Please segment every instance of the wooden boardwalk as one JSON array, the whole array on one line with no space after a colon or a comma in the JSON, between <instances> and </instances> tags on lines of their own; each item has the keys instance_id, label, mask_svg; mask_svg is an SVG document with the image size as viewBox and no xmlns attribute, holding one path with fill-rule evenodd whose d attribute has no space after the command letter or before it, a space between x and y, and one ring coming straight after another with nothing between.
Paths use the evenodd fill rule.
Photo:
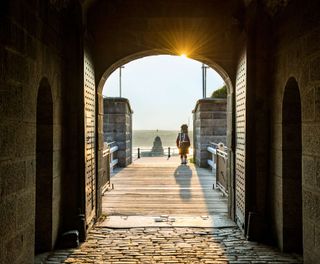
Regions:
<instances>
[{"instance_id":1,"label":"wooden boardwalk","mask_svg":"<svg viewBox=\"0 0 320 264\"><path fill-rule=\"evenodd\" d=\"M184 165L180 165L178 158L172 158L168 160L165 158L143 158L136 161L126 168L117 170L111 179L114 189L105 193L103 197L103 213L107 215L122 215L133 216L137 215L148 216L168 215L183 216L201 216L206 215L223 216L227 216L227 198L223 197L221 192L212 188L215 181L213 173L210 170L198 168L192 164Z\"/></svg>"}]
</instances>

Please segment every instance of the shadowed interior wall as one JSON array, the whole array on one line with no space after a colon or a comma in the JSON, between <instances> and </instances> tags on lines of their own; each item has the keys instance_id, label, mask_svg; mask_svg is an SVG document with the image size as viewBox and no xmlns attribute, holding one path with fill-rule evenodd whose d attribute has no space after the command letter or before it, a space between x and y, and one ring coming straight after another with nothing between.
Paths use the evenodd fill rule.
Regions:
<instances>
[{"instance_id":1,"label":"shadowed interior wall","mask_svg":"<svg viewBox=\"0 0 320 264\"><path fill-rule=\"evenodd\" d=\"M52 217L53 241L58 234L57 230L68 230L77 228L77 216L85 207L84 103L83 34L87 32L93 43L93 57L92 62L95 67L95 83L106 78L105 71L111 72L124 63L146 55L167 54L178 54L188 43L192 43L193 58L219 69L224 79L229 78L235 87L239 48L246 48L247 54L247 105L246 156L246 170L249 176L246 180L246 211L256 211L269 223L268 228L278 246L284 249L286 238L284 231L287 224L285 202L288 185L284 174L286 163L283 159L282 114L284 91L287 82L293 75L299 85L301 101L303 240L304 263L319 263L320 255L320 104L320 22L319 18L320 0L301 1L297 0L275 1L264 0L238 1L189 0L181 1L163 0L159 1L135 0L81 0L93 4L88 10L88 17L82 18L81 2L76 0L64 1L2 0L0 6L0 221L0 263L34 263L36 171L36 120L38 87L42 77L46 76L51 87L53 107L53 149L52 166L53 190ZM95 107L99 116L97 121L99 138L96 146L100 154L96 159L99 166L98 171L102 173L103 125L102 84L95 95L100 104ZM248 39L248 46L239 45L239 36L244 31ZM267 10L271 6L269 21L255 11ZM65 189L62 213L60 208L63 191ZM88 27L83 29L82 22L87 23Z\"/></svg>"},{"instance_id":2,"label":"shadowed interior wall","mask_svg":"<svg viewBox=\"0 0 320 264\"><path fill-rule=\"evenodd\" d=\"M270 227L275 243L285 251L288 238L285 236L287 211L286 196L283 192L288 191L291 187L286 179L285 170L291 170L292 164L288 165L288 161L283 160L283 151L285 142L283 138L283 120L287 120L282 115L283 104L288 80L294 76L299 88L301 100L301 126L302 148L302 196L303 212L302 216L303 228L303 247L304 263L319 263L320 255L320 224L319 220L320 210L319 204L320 196L320 157L319 153L320 145L320 110L319 106L320 92L319 86L320 82L320 49L319 45L320 23L318 16L320 5L320 1L292 1L284 11L275 19L273 27L274 42L274 59L272 85L270 96L271 123L270 158L269 198L270 206ZM300 240L295 242L301 244Z\"/></svg>"},{"instance_id":3,"label":"shadowed interior wall","mask_svg":"<svg viewBox=\"0 0 320 264\"><path fill-rule=\"evenodd\" d=\"M78 212L78 202L73 199L76 193L79 163L79 146L72 143L79 140L74 131L81 131L79 123L79 107L70 100L66 105L76 107L76 111L70 111L62 106L67 102L66 95L72 92L71 98L79 102L78 94L72 91L80 91L79 86L75 85L75 70L78 64L75 59L69 59L76 53L75 44L63 46L63 42L69 39L64 37L65 30L71 28L70 32L75 32L75 26L71 23L67 28L63 18L68 9L60 9L50 1L5 0L0 2L0 132L0 248L0 263L34 263L35 243L36 182L37 136L37 103L39 86L49 86L41 79L45 76L51 88L51 94L52 110L49 103L46 110L52 111L51 122L52 126L51 161L46 161L51 168L45 168L51 178L52 190L51 218L52 232L46 234L48 238L48 244L52 247L62 229L62 219L67 220L75 226L75 218L72 210ZM72 179L72 184L64 186L67 194L65 211L61 212L62 198L62 184L64 164L72 167L68 172L68 179ZM70 120L70 130L64 130L64 120ZM69 134L71 139L67 141L62 136ZM66 68L72 64L76 64L74 68ZM66 79L70 80L67 87L65 83ZM62 154L69 150L68 155ZM69 21L74 17L68 16Z\"/></svg>"}]
</instances>

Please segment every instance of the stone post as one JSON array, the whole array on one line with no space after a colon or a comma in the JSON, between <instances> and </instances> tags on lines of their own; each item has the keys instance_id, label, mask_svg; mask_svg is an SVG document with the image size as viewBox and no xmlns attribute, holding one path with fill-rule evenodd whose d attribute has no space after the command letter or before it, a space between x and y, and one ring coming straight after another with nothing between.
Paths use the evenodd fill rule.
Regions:
<instances>
[{"instance_id":1,"label":"stone post","mask_svg":"<svg viewBox=\"0 0 320 264\"><path fill-rule=\"evenodd\" d=\"M197 165L201 167L208 167L207 160L212 159L211 154L206 150L210 142L214 142L216 143L223 142L226 146L227 122L227 100L218 98L208 98L204 99L201 99L197 101L195 108L193 111L193 126L194 148L194 159Z\"/></svg>"},{"instance_id":2,"label":"stone post","mask_svg":"<svg viewBox=\"0 0 320 264\"><path fill-rule=\"evenodd\" d=\"M129 100L125 98L113 98L109 97L104 99L104 141L107 142L111 142L115 141L119 149L114 157L118 158L118 167L125 167L132 163L132 116L133 112L130 106Z\"/></svg>"}]
</instances>

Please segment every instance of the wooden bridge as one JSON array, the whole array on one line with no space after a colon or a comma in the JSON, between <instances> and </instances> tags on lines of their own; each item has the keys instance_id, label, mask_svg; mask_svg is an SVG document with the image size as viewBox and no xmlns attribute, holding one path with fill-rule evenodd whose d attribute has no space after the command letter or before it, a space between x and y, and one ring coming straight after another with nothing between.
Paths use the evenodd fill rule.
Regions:
<instances>
[{"instance_id":1,"label":"wooden bridge","mask_svg":"<svg viewBox=\"0 0 320 264\"><path fill-rule=\"evenodd\" d=\"M110 216L114 215L127 216L156 216L161 215L184 216L198 216L211 215L224 217L227 216L227 198L218 190L212 188L216 178L210 169L197 168L194 164L180 165L180 161L178 157L173 157L169 159L165 157L160 158L145 158L139 159L129 166L123 169L116 169L111 179L114 189L106 192L103 197L103 213Z\"/></svg>"}]
</instances>

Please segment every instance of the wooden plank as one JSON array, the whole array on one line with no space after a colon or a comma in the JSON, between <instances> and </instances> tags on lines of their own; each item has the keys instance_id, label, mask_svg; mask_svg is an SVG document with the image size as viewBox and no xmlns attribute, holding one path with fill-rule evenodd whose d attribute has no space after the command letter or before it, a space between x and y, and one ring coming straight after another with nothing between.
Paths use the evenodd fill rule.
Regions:
<instances>
[{"instance_id":1,"label":"wooden plank","mask_svg":"<svg viewBox=\"0 0 320 264\"><path fill-rule=\"evenodd\" d=\"M159 215L163 214L196 216L201 215L227 215L227 200L220 191L212 189L212 185L216 182L211 170L196 168L193 164L183 165L179 165L178 159L172 159L166 164L167 160L163 159L159 162L159 158L144 158L126 168L118 170L111 178L111 182L114 186L114 190L105 193L103 197L103 213L109 215Z\"/></svg>"}]
</instances>

